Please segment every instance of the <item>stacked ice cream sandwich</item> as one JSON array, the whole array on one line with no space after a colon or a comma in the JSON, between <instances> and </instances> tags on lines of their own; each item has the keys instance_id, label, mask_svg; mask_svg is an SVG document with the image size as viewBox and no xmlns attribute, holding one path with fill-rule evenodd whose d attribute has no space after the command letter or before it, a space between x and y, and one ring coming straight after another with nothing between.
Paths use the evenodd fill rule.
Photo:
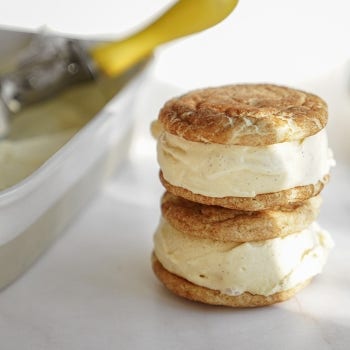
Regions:
<instances>
[{"instance_id":1,"label":"stacked ice cream sandwich","mask_svg":"<svg viewBox=\"0 0 350 350\"><path fill-rule=\"evenodd\" d=\"M286 300L310 282L312 278L321 272L333 243L328 233L321 229L315 221L318 215L321 201L319 194L328 180L330 168L334 162L327 143L325 128L327 121L327 107L324 101L315 95L285 87L263 84L247 84L197 90L168 101L161 110L157 121L152 124L152 131L158 142L157 150L160 169L160 179L166 190L161 202L162 216L154 237L153 270L162 283L171 291L185 298L210 304L244 307L262 306Z\"/></svg>"}]
</instances>

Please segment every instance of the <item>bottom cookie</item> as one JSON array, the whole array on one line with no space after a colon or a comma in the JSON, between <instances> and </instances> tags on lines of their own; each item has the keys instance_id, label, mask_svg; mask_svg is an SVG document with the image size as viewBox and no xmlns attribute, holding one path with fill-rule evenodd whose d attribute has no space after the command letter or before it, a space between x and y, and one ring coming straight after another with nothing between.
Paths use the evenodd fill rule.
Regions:
<instances>
[{"instance_id":1,"label":"bottom cookie","mask_svg":"<svg viewBox=\"0 0 350 350\"><path fill-rule=\"evenodd\" d=\"M153 271L161 282L171 291L177 295L193 301L201 302L206 304L227 306L234 307L259 307L273 304L284 301L294 296L299 291L310 283L311 279L304 282L291 289L273 294L268 296L256 295L246 292L237 296L232 296L223 294L219 291L206 288L192 283L170 272L164 268L153 252L152 257L152 261Z\"/></svg>"}]
</instances>

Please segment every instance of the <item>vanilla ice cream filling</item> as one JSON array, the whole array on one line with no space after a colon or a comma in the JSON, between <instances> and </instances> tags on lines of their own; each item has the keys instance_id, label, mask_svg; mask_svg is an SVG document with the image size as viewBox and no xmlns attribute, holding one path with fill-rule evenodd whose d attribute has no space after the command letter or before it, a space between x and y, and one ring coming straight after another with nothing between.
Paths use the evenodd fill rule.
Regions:
<instances>
[{"instance_id":1,"label":"vanilla ice cream filling","mask_svg":"<svg viewBox=\"0 0 350 350\"><path fill-rule=\"evenodd\" d=\"M264 146L251 146L229 145L195 142L189 141L175 135L162 131L158 138L158 161L164 177L170 184L184 188L194 193L212 197L224 197L228 196L243 197L253 197L259 194L275 192L305 185L315 184L325 176L334 162L331 151L328 147L326 131L324 129L316 134L301 140L281 143Z\"/></svg>"},{"instance_id":2,"label":"vanilla ice cream filling","mask_svg":"<svg viewBox=\"0 0 350 350\"><path fill-rule=\"evenodd\" d=\"M209 239L203 239L189 236L180 232L174 228L163 218L154 237L156 256L165 269L197 285L216 290L228 295L239 295L245 292L266 296L290 289L320 273L326 261L330 249L333 245L333 241L328 233L324 231L315 223L301 232L289 235L283 238L276 238L268 240L242 243L213 241Z\"/></svg>"}]
</instances>

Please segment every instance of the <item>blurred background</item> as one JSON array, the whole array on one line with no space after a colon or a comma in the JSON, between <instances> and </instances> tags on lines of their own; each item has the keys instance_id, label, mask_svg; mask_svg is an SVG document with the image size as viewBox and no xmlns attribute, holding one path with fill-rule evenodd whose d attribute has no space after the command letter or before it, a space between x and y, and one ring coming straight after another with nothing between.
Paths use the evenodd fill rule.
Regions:
<instances>
[{"instance_id":1,"label":"blurred background","mask_svg":"<svg viewBox=\"0 0 350 350\"><path fill-rule=\"evenodd\" d=\"M349 3L343 0L326 1L322 0L299 0L289 1L267 0L241 0L234 13L216 27L201 33L165 46L157 52L157 75L171 83L186 87L201 86L236 81L271 81L283 83L294 83L316 78L348 60L350 56L350 46L347 41L350 32ZM13 0L0 2L1 24L34 30L43 26L53 30L78 36L120 38L143 26L175 1L163 0L146 1L142 0L101 0L95 1L65 0L56 1L50 0Z\"/></svg>"},{"instance_id":2,"label":"blurred background","mask_svg":"<svg viewBox=\"0 0 350 350\"><path fill-rule=\"evenodd\" d=\"M154 78L185 90L201 87L240 82L272 82L307 89L321 95L329 104L331 116L329 126L330 137L338 157L349 158L350 143L347 133L350 129L350 47L348 37L350 31L349 2L342 0L327 1L323 0L299 0L289 1L267 0L240 0L236 9L228 18L213 28L201 33L165 45L156 51L153 73ZM83 1L77 0L28 0L0 1L1 25L30 30L46 27L51 30L79 37L108 38L121 38L142 27L174 2L167 0L130 0L126 1L116 0Z\"/></svg>"}]
</instances>

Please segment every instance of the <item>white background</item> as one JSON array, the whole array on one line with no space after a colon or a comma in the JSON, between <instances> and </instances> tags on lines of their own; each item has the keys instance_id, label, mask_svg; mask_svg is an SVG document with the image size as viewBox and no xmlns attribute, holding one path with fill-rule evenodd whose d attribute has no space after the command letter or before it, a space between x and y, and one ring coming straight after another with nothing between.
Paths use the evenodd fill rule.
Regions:
<instances>
[{"instance_id":1,"label":"white background","mask_svg":"<svg viewBox=\"0 0 350 350\"><path fill-rule=\"evenodd\" d=\"M282 83L291 83L316 77L349 59L350 55L349 35L350 31L349 2L345 0L296 0L292 1L278 0L241 0L233 14L223 22L210 30L166 46L159 50L158 75L165 79L181 86L189 87L218 84L239 81L270 81ZM58 1L48 0L13 0L9 1L3 0L0 3L0 24L34 29L45 25L54 30L86 36L96 36L121 37L141 27L175 1L166 0L98 0L92 1L62 0Z\"/></svg>"}]
</instances>

